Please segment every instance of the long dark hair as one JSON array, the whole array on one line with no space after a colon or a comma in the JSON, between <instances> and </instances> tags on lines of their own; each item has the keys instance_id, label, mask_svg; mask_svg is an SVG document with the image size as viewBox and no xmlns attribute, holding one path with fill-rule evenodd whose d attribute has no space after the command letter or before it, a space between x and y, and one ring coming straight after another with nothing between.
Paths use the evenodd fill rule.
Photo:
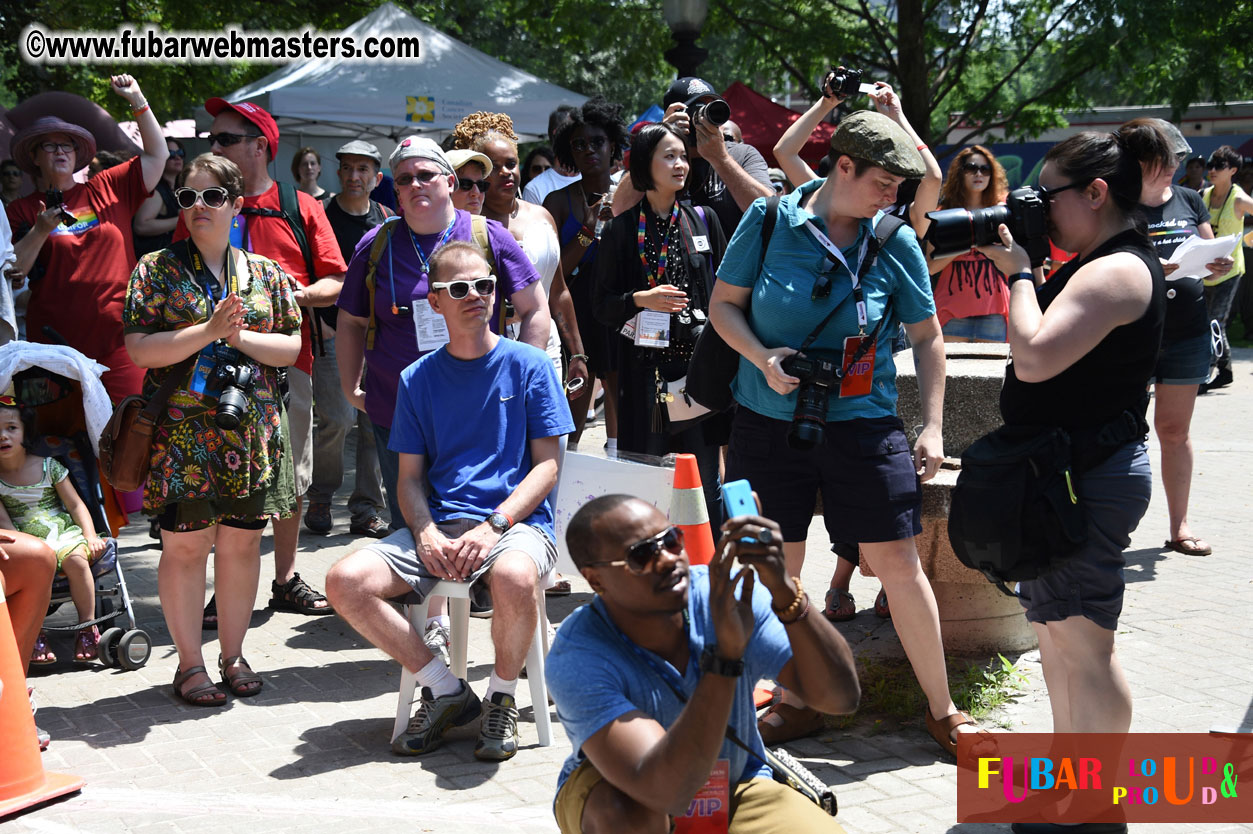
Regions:
<instances>
[{"instance_id":1,"label":"long dark hair","mask_svg":"<svg viewBox=\"0 0 1253 834\"><path fill-rule=\"evenodd\" d=\"M949 168L941 189L938 204L940 208L965 208L968 197L963 167L972 155L982 155L987 159L992 170L988 185L980 195L981 207L991 207L1005 200L1008 194L1008 178L1003 167L989 149L981 145L973 145L962 149L954 158Z\"/></svg>"}]
</instances>

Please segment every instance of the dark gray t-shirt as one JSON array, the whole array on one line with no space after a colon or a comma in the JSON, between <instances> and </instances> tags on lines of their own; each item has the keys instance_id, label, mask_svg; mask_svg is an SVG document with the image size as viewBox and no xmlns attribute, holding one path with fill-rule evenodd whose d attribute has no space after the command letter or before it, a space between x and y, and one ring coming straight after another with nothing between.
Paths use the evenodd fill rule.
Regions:
<instances>
[{"instance_id":1,"label":"dark gray t-shirt","mask_svg":"<svg viewBox=\"0 0 1253 834\"><path fill-rule=\"evenodd\" d=\"M1148 221L1148 234L1158 258L1168 260L1181 243L1198 232L1200 224L1209 223L1210 215L1199 193L1183 186L1173 185L1171 198L1159 207L1139 206ZM1209 331L1201 277L1177 278L1167 276L1167 311L1163 342L1198 336Z\"/></svg>"},{"instance_id":2,"label":"dark gray t-shirt","mask_svg":"<svg viewBox=\"0 0 1253 834\"><path fill-rule=\"evenodd\" d=\"M702 159L693 159L688 181L688 195L694 205L710 207L719 217L726 239L732 236L744 212L739 208L730 192L710 163ZM730 157L754 179L766 186L771 186L768 167L765 160L757 149L747 143L728 143L726 147Z\"/></svg>"}]
</instances>

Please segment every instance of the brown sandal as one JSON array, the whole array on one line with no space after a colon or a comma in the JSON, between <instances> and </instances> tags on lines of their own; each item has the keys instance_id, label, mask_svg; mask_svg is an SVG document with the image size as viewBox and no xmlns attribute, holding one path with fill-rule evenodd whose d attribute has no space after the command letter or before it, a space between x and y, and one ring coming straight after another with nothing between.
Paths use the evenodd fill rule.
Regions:
<instances>
[{"instance_id":1,"label":"brown sandal","mask_svg":"<svg viewBox=\"0 0 1253 834\"><path fill-rule=\"evenodd\" d=\"M954 756L957 754L957 743L955 731L958 727L965 725L975 726L974 720L966 713L960 710L937 720L932 717L929 707L924 707L924 717L927 730L932 737L945 751ZM979 733L990 734L985 730L978 730Z\"/></svg>"},{"instance_id":2,"label":"brown sandal","mask_svg":"<svg viewBox=\"0 0 1253 834\"><path fill-rule=\"evenodd\" d=\"M845 622L854 619L857 614L856 604L853 595L847 591L832 587L827 591L825 607L823 613L830 622Z\"/></svg>"},{"instance_id":3,"label":"brown sandal","mask_svg":"<svg viewBox=\"0 0 1253 834\"><path fill-rule=\"evenodd\" d=\"M222 681L235 696L242 697L249 697L257 694L262 688L264 681L254 673L245 659L241 655L223 659L219 656L219 669L222 675Z\"/></svg>"},{"instance_id":4,"label":"brown sandal","mask_svg":"<svg viewBox=\"0 0 1253 834\"><path fill-rule=\"evenodd\" d=\"M183 671L176 670L172 686L175 695L190 705L206 707L215 707L225 705L226 697L208 678L207 669L203 666L196 666ZM193 688L183 688L186 682L198 674L205 674L206 682Z\"/></svg>"},{"instance_id":5,"label":"brown sandal","mask_svg":"<svg viewBox=\"0 0 1253 834\"><path fill-rule=\"evenodd\" d=\"M809 707L800 708L781 702L775 704L758 719L758 729L764 744L770 746L779 744L812 735L825 727L824 715ZM769 715L778 715L782 720L781 724L776 725L765 720Z\"/></svg>"}]
</instances>

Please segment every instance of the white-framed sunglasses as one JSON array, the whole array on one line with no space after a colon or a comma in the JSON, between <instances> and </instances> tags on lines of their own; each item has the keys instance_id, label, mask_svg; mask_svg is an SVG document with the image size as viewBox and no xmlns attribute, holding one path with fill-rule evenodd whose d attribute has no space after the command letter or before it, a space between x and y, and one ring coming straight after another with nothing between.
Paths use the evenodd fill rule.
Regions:
<instances>
[{"instance_id":1,"label":"white-framed sunglasses","mask_svg":"<svg viewBox=\"0 0 1253 834\"><path fill-rule=\"evenodd\" d=\"M449 282L432 282L431 286L432 290L447 290L450 298L457 300L465 299L472 287L479 297L488 297L495 291L496 278L493 274L485 277L469 280L457 280Z\"/></svg>"}]
</instances>

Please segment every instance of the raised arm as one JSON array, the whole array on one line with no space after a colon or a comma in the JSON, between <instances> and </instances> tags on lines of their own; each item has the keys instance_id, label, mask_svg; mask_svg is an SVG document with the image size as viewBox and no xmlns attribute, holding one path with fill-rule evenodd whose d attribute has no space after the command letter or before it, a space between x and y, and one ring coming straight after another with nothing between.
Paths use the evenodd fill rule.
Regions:
<instances>
[{"instance_id":1,"label":"raised arm","mask_svg":"<svg viewBox=\"0 0 1253 834\"><path fill-rule=\"evenodd\" d=\"M817 174L801 159L800 152L815 130L825 117L841 103L841 98L824 96L816 102L810 108L788 127L773 148L774 155L780 168L795 187L817 178Z\"/></svg>"},{"instance_id":2,"label":"raised arm","mask_svg":"<svg viewBox=\"0 0 1253 834\"><path fill-rule=\"evenodd\" d=\"M141 157L141 163L145 188L150 192L156 187L162 176L169 153L168 146L159 123L135 79L127 74L111 76L111 87L115 93L125 99L131 105L131 114L139 128L143 145Z\"/></svg>"}]
</instances>

